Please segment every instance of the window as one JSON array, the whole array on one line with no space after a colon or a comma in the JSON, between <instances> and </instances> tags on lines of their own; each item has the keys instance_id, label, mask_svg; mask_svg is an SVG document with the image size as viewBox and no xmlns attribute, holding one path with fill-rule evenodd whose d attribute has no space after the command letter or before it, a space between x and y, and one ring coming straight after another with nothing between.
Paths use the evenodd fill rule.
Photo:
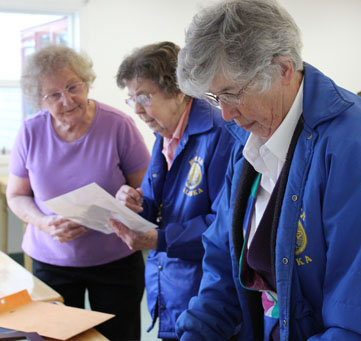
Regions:
<instances>
[{"instance_id":1,"label":"window","mask_svg":"<svg viewBox=\"0 0 361 341\"><path fill-rule=\"evenodd\" d=\"M49 43L72 45L71 15L37 14L0 12L0 29L3 33L0 39L0 43L2 50L7 52L1 54L0 73L0 154L7 154L11 149L13 144L18 130L23 120L35 113L35 109L24 103L21 95L20 84L21 69L26 57L31 54L37 49L42 47Z\"/></svg>"}]
</instances>

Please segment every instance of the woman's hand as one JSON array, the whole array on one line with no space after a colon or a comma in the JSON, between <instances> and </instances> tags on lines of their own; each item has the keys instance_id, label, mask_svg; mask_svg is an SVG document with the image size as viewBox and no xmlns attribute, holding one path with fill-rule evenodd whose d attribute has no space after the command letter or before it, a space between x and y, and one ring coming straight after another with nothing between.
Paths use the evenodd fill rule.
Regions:
<instances>
[{"instance_id":1,"label":"woman's hand","mask_svg":"<svg viewBox=\"0 0 361 341\"><path fill-rule=\"evenodd\" d=\"M45 216L35 204L29 178L21 178L11 174L9 176L7 190L7 201L9 206L16 215L22 220L33 225L52 236L56 240L60 242L66 242L77 238L84 234L87 230L87 228L58 215Z\"/></svg>"},{"instance_id":2,"label":"woman's hand","mask_svg":"<svg viewBox=\"0 0 361 341\"><path fill-rule=\"evenodd\" d=\"M45 216L39 221L38 228L52 236L54 240L61 242L66 242L77 238L84 234L88 230L84 227L66 218L56 215L49 216Z\"/></svg>"},{"instance_id":3,"label":"woman's hand","mask_svg":"<svg viewBox=\"0 0 361 341\"><path fill-rule=\"evenodd\" d=\"M152 249L156 250L157 246L158 234L157 230L155 229L145 232L139 232L131 230L125 226L125 225L118 221L113 219L109 219L110 225L115 232L131 250L143 250Z\"/></svg>"},{"instance_id":4,"label":"woman's hand","mask_svg":"<svg viewBox=\"0 0 361 341\"><path fill-rule=\"evenodd\" d=\"M117 199L125 206L137 213L139 213L143 211L143 206L142 208L143 200L143 193L142 189L138 188L134 188L127 185L122 185L116 194L116 199Z\"/></svg>"}]
</instances>

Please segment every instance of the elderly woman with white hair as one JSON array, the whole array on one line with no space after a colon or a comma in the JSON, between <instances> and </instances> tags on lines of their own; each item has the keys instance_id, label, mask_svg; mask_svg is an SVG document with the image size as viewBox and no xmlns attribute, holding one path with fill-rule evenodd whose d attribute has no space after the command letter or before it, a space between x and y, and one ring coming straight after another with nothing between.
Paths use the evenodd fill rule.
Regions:
<instances>
[{"instance_id":1,"label":"elderly woman with white hair","mask_svg":"<svg viewBox=\"0 0 361 341\"><path fill-rule=\"evenodd\" d=\"M223 1L204 9L195 16L186 34L186 44L179 54L177 74L180 87L184 93L205 98L222 109L223 118L251 132L244 146L242 130L235 134L238 144L228 169L223 197L218 208L216 220L203 236L205 251L203 263L203 275L198 296L191 300L188 308L177 321L177 334L180 340L215 341L232 339L243 340L361 340L360 312L361 298L359 287L361 280L361 234L359 207L361 200L361 98L339 86L311 65L302 62L300 32L293 19L275 0L233 0Z\"/></svg>"},{"instance_id":2,"label":"elderly woman with white hair","mask_svg":"<svg viewBox=\"0 0 361 341\"><path fill-rule=\"evenodd\" d=\"M88 291L91 308L98 311L115 314L116 317L98 326L98 330L111 340L136 340L140 338L140 304L144 288L144 263L141 252L134 252L114 234L106 234L85 228L70 220L54 214L44 205L45 201L94 182L113 195L124 184L140 186L149 161L149 154L143 140L132 119L123 113L102 103L88 98L89 89L95 78L90 58L64 46L50 45L36 52L28 58L22 76L22 89L27 100L41 110L23 123L12 151L7 196L9 206L18 217L28 223L22 245L23 249L33 259L33 273L63 296L65 305L83 308L86 289Z\"/></svg>"}]
</instances>

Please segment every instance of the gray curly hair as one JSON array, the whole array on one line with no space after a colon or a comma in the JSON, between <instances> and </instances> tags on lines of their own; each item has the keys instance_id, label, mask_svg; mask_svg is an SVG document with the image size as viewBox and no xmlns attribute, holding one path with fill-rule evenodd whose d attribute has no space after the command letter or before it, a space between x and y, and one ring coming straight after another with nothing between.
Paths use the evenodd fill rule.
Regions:
<instances>
[{"instance_id":1,"label":"gray curly hair","mask_svg":"<svg viewBox=\"0 0 361 341\"><path fill-rule=\"evenodd\" d=\"M86 55L77 53L74 49L61 45L49 45L38 50L33 54L27 57L21 79L21 87L26 101L37 109L41 108L41 81L44 76L50 75L64 68L70 68L90 87L96 77L92 68L93 64L90 58Z\"/></svg>"},{"instance_id":2,"label":"gray curly hair","mask_svg":"<svg viewBox=\"0 0 361 341\"><path fill-rule=\"evenodd\" d=\"M185 46L179 53L178 60L177 74L179 86L183 92L196 97L202 97L209 89L216 74L221 73L227 78L243 86L252 80L252 86L262 91L266 91L271 88L274 77L282 71L276 57L281 55L288 56L292 59L295 70L303 70L303 65L301 54L302 45L300 30L288 12L274 0L226 0L201 10L193 19L186 33Z\"/></svg>"}]
</instances>

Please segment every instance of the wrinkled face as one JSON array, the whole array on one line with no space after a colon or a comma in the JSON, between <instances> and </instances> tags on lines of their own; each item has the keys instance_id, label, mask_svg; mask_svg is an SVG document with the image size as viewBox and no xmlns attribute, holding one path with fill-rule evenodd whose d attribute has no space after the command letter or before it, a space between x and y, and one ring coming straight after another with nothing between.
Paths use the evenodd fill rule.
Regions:
<instances>
[{"instance_id":1,"label":"wrinkled face","mask_svg":"<svg viewBox=\"0 0 361 341\"><path fill-rule=\"evenodd\" d=\"M41 80L41 101L42 107L48 110L56 121L56 123L65 126L73 126L80 122L85 116L87 111L88 89L87 84L82 82L82 80L75 72L68 68L64 68L53 74L44 76Z\"/></svg>"},{"instance_id":2,"label":"wrinkled face","mask_svg":"<svg viewBox=\"0 0 361 341\"><path fill-rule=\"evenodd\" d=\"M172 97L162 91L158 86L148 79L138 79L140 78L131 80L127 84L129 98L134 101L134 111L148 126L152 130L166 137L171 137L176 128L180 118L183 113L184 112L180 110L184 97L183 93ZM147 102L137 99L144 97L148 98Z\"/></svg>"},{"instance_id":3,"label":"wrinkled face","mask_svg":"<svg viewBox=\"0 0 361 341\"><path fill-rule=\"evenodd\" d=\"M284 105L284 98L285 94L280 80L275 80L274 84L270 90L264 93L260 93L257 89L252 88L248 86L241 92L239 105L230 104L220 101L220 105L222 110L222 116L227 121L234 120L239 126L252 133L262 138L267 139L274 133L283 120L287 111ZM230 81L222 75L217 75L213 81L209 92L216 95L227 94L232 94L237 95L240 91L241 87L232 81Z\"/></svg>"}]
</instances>

